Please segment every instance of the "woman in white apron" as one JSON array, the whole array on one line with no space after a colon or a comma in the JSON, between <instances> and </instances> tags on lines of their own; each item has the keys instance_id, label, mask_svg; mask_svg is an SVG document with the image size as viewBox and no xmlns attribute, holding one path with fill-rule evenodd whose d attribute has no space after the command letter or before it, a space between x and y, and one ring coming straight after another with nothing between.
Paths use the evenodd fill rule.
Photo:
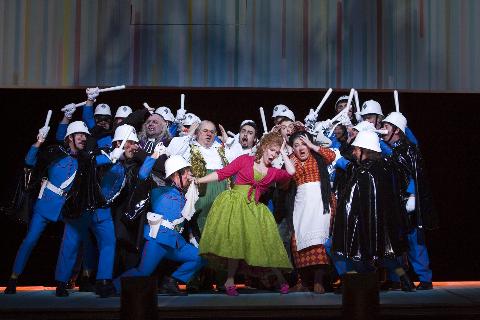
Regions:
<instances>
[{"instance_id":1,"label":"woman in white apron","mask_svg":"<svg viewBox=\"0 0 480 320\"><path fill-rule=\"evenodd\" d=\"M331 193L328 173L326 168L335 158L335 153L329 149L314 145L311 141L306 131L300 129L291 135L289 140L294 152L291 157L297 171L293 177L292 185L287 197L287 205L288 219L292 235L291 240L292 254L295 267L298 271L300 279L297 289L304 290L308 288L316 293L324 293L323 279L329 260L324 245L329 236L331 215Z\"/></svg>"}]
</instances>

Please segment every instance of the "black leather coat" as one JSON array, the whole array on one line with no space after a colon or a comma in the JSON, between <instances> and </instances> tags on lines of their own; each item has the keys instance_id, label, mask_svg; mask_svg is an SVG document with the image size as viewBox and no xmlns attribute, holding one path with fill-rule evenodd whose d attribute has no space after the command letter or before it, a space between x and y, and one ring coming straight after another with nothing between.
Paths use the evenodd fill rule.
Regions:
<instances>
[{"instance_id":1,"label":"black leather coat","mask_svg":"<svg viewBox=\"0 0 480 320\"><path fill-rule=\"evenodd\" d=\"M401 210L401 205L393 183L395 172L384 158L379 160L366 160L359 164L355 162L350 164L347 170L347 179L345 187L340 192L334 224L332 242L332 251L338 254L357 261L369 261L385 257L393 258L402 254L406 249L406 242L404 236L404 215Z\"/></svg>"},{"instance_id":2,"label":"black leather coat","mask_svg":"<svg viewBox=\"0 0 480 320\"><path fill-rule=\"evenodd\" d=\"M438 216L434 208L429 184L426 177L424 161L420 151L418 147L406 141L401 141L393 146L393 153L391 159L401 178L400 183L401 195L405 201L408 196L407 189L410 176L415 181L415 211L408 214L409 224L409 228L417 227L421 227L425 229L437 229L439 223Z\"/></svg>"}]
</instances>

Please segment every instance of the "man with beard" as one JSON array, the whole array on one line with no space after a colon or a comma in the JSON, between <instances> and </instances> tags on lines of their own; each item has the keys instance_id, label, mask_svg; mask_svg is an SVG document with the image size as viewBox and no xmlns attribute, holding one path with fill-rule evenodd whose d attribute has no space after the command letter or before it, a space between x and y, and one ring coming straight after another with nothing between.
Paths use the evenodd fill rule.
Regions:
<instances>
[{"instance_id":1,"label":"man with beard","mask_svg":"<svg viewBox=\"0 0 480 320\"><path fill-rule=\"evenodd\" d=\"M26 156L25 163L28 167L34 167L38 174L38 178L42 180L40 192L33 208L33 213L27 233L17 253L13 268L12 273L5 290L5 294L12 294L16 293L16 282L18 277L23 271L31 252L36 245L40 236L48 223L58 221L61 217L62 210L69 192L74 182L79 167L78 154L85 149L87 136L89 132L86 124L81 121L75 121L68 125L63 145L55 145L50 147L46 150L40 152L40 147L44 142L50 128L45 126L39 130L36 143L32 145Z\"/></svg>"},{"instance_id":2,"label":"man with beard","mask_svg":"<svg viewBox=\"0 0 480 320\"><path fill-rule=\"evenodd\" d=\"M430 230L438 228L438 218L434 210L429 186L426 177L423 158L418 147L412 143L409 142L405 135L407 123L407 119L399 112L391 112L383 121L384 128L388 133L384 135L384 139L392 148L392 154L391 159L396 168L400 173L400 192L409 224L406 229L409 247L408 257L413 269L418 276L420 282L416 290L429 290L433 288L432 283L432 272L429 266L429 258L426 245L424 230ZM393 288L398 280L395 276L390 274L389 278Z\"/></svg>"},{"instance_id":3,"label":"man with beard","mask_svg":"<svg viewBox=\"0 0 480 320\"><path fill-rule=\"evenodd\" d=\"M241 123L239 132L236 136L227 140L226 144L226 156L229 162L244 154L251 154L254 146L257 140L257 126L253 120L245 120Z\"/></svg>"},{"instance_id":4,"label":"man with beard","mask_svg":"<svg viewBox=\"0 0 480 320\"><path fill-rule=\"evenodd\" d=\"M60 251L55 278L58 283L57 296L68 296L65 286L72 273L80 245L89 236L88 232L90 228L97 240L99 255L98 260L96 292L101 297L107 297L115 292L111 281L112 277L116 242L111 210L111 205L120 193L125 183L125 168L123 163L125 158L132 158L134 152L137 148L138 139L134 127L127 125L122 125L116 129L113 141L115 148L110 154L103 153L95 157L95 165L100 167L98 177L102 195L105 202L100 207L84 209L80 217L72 219L66 217L64 235ZM124 148L120 148L122 140L126 140Z\"/></svg>"},{"instance_id":5,"label":"man with beard","mask_svg":"<svg viewBox=\"0 0 480 320\"><path fill-rule=\"evenodd\" d=\"M152 154L155 147L158 143L162 143L167 146L170 140L170 136L168 132L167 123L163 117L156 113L152 113L147 119L142 128L142 130L139 134L139 144L140 148L144 150L148 155Z\"/></svg>"}]
</instances>

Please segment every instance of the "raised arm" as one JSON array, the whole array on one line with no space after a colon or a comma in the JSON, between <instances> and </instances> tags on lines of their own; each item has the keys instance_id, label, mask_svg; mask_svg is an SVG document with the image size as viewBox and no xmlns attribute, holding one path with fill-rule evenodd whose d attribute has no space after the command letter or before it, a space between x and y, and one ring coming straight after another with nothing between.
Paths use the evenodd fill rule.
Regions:
<instances>
[{"instance_id":1,"label":"raised arm","mask_svg":"<svg viewBox=\"0 0 480 320\"><path fill-rule=\"evenodd\" d=\"M38 157L38 152L40 147L44 142L45 141L47 136L50 129L50 127L43 127L39 129L39 132L37 136L37 140L30 148L26 156L25 160L25 164L32 167L36 165Z\"/></svg>"}]
</instances>

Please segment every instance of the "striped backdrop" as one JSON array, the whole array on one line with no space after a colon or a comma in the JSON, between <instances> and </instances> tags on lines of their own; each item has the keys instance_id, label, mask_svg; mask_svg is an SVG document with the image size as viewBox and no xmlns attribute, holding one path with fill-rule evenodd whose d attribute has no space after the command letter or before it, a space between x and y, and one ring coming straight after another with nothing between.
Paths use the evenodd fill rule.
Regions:
<instances>
[{"instance_id":1,"label":"striped backdrop","mask_svg":"<svg viewBox=\"0 0 480 320\"><path fill-rule=\"evenodd\" d=\"M480 1L472 0L215 0L0 0L0 87L58 87L124 84L138 86L207 87L344 88L375 89L390 88L441 91L480 92Z\"/></svg>"}]
</instances>

